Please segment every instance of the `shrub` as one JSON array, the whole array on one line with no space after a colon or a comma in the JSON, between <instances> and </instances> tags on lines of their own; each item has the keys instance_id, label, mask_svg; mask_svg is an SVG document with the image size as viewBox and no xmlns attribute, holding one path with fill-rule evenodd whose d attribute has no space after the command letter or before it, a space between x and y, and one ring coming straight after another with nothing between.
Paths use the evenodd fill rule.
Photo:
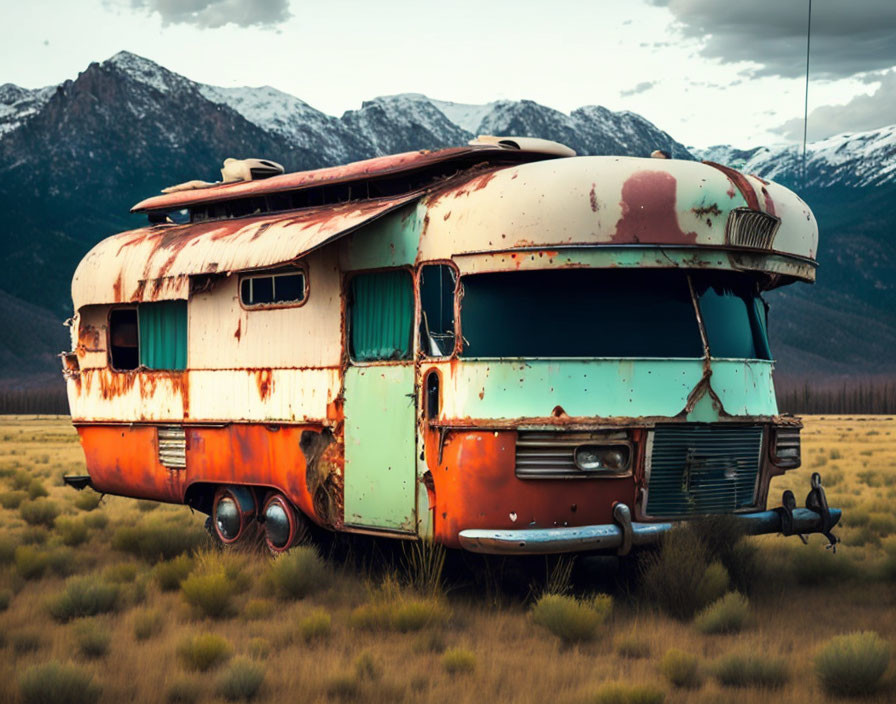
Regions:
<instances>
[{"instance_id":1,"label":"shrub","mask_svg":"<svg viewBox=\"0 0 896 704\"><path fill-rule=\"evenodd\" d=\"M161 562L155 565L153 571L153 575L159 587L163 591L173 591L179 588L184 580L188 577L193 568L194 563L192 558L187 555L180 555L170 560Z\"/></svg>"},{"instance_id":2,"label":"shrub","mask_svg":"<svg viewBox=\"0 0 896 704\"><path fill-rule=\"evenodd\" d=\"M736 592L731 592L707 607L698 614L695 620L695 626L701 633L708 634L735 633L741 631L749 616L749 604L747 599Z\"/></svg>"},{"instance_id":3,"label":"shrub","mask_svg":"<svg viewBox=\"0 0 896 704\"><path fill-rule=\"evenodd\" d=\"M69 576L74 572L79 563L79 558L77 558L74 551L68 547L59 547L52 550L47 553L47 566L53 573L59 576Z\"/></svg>"},{"instance_id":4,"label":"shrub","mask_svg":"<svg viewBox=\"0 0 896 704\"><path fill-rule=\"evenodd\" d=\"M83 521L65 517L58 517L55 522L56 531L60 536L64 544L70 546L76 546L86 542L88 535L87 527Z\"/></svg>"},{"instance_id":5,"label":"shrub","mask_svg":"<svg viewBox=\"0 0 896 704\"><path fill-rule=\"evenodd\" d=\"M329 570L314 548L307 546L299 546L286 553L279 555L270 566L268 573L268 578L278 596L285 599L301 599L327 586L330 580Z\"/></svg>"},{"instance_id":6,"label":"shrub","mask_svg":"<svg viewBox=\"0 0 896 704\"><path fill-rule=\"evenodd\" d=\"M0 505L5 509L11 510L18 509L22 503L27 497L26 491L14 490L0 494Z\"/></svg>"},{"instance_id":7,"label":"shrub","mask_svg":"<svg viewBox=\"0 0 896 704\"><path fill-rule=\"evenodd\" d=\"M97 530L104 530L108 524L108 518L106 514L102 512L95 512L87 515L82 518L84 524L90 529Z\"/></svg>"},{"instance_id":8,"label":"shrub","mask_svg":"<svg viewBox=\"0 0 896 704\"><path fill-rule=\"evenodd\" d=\"M69 579L63 592L50 605L50 613L58 621L67 621L78 617L95 615L112 611L115 607L118 596L118 586L107 583L93 576L87 576Z\"/></svg>"},{"instance_id":9,"label":"shrub","mask_svg":"<svg viewBox=\"0 0 896 704\"><path fill-rule=\"evenodd\" d=\"M687 688L691 689L699 687L702 681L699 672L697 656L674 648L667 651L661 660L659 668L661 672L672 685L679 688Z\"/></svg>"},{"instance_id":10,"label":"shrub","mask_svg":"<svg viewBox=\"0 0 896 704\"><path fill-rule=\"evenodd\" d=\"M60 511L57 505L47 498L37 498L37 499L23 502L19 508L20 514L24 521L30 525L39 525L48 527L52 527Z\"/></svg>"},{"instance_id":11,"label":"shrub","mask_svg":"<svg viewBox=\"0 0 896 704\"><path fill-rule=\"evenodd\" d=\"M592 700L594 704L662 704L665 698L665 693L656 686L648 684L640 684L636 685L620 682L607 682L597 689Z\"/></svg>"},{"instance_id":12,"label":"shrub","mask_svg":"<svg viewBox=\"0 0 896 704\"><path fill-rule=\"evenodd\" d=\"M391 624L391 614L392 610L390 604L376 601L356 607L352 612L349 619L350 625L354 628L373 631L378 630L386 630L390 628Z\"/></svg>"},{"instance_id":13,"label":"shrub","mask_svg":"<svg viewBox=\"0 0 896 704\"><path fill-rule=\"evenodd\" d=\"M193 704L199 700L202 692L202 689L199 683L192 679L185 678L181 678L172 682L168 687L166 694L166 699L169 704Z\"/></svg>"},{"instance_id":14,"label":"shrub","mask_svg":"<svg viewBox=\"0 0 896 704\"><path fill-rule=\"evenodd\" d=\"M42 637L39 633L31 631L22 631L13 634L10 641L14 652L18 655L34 652L40 649L44 645L44 641Z\"/></svg>"},{"instance_id":15,"label":"shrub","mask_svg":"<svg viewBox=\"0 0 896 704\"><path fill-rule=\"evenodd\" d=\"M650 656L651 652L651 648L648 641L634 634L618 637L614 643L615 651L620 657L633 659L646 658Z\"/></svg>"},{"instance_id":16,"label":"shrub","mask_svg":"<svg viewBox=\"0 0 896 704\"><path fill-rule=\"evenodd\" d=\"M235 660L218 678L216 684L216 693L228 701L251 700L257 695L264 680L265 672L259 665L248 660Z\"/></svg>"},{"instance_id":17,"label":"shrub","mask_svg":"<svg viewBox=\"0 0 896 704\"><path fill-rule=\"evenodd\" d=\"M93 676L73 664L63 664L56 661L34 666L25 671L18 681L22 699L25 704L58 704L62 702L69 704L91 704L97 701L101 692L100 687L93 683Z\"/></svg>"},{"instance_id":18,"label":"shrub","mask_svg":"<svg viewBox=\"0 0 896 704\"><path fill-rule=\"evenodd\" d=\"M259 659L265 658L269 655L271 648L271 644L268 639L261 637L256 637L249 640L247 647L250 656Z\"/></svg>"},{"instance_id":19,"label":"shrub","mask_svg":"<svg viewBox=\"0 0 896 704\"><path fill-rule=\"evenodd\" d=\"M468 650L460 648L452 648L444 652L441 659L442 665L447 672L451 674L472 672L476 666L476 657L474 653Z\"/></svg>"},{"instance_id":20,"label":"shrub","mask_svg":"<svg viewBox=\"0 0 896 704\"><path fill-rule=\"evenodd\" d=\"M305 642L319 641L324 640L330 635L332 624L331 616L328 612L322 609L317 609L299 622L299 631L302 638Z\"/></svg>"},{"instance_id":21,"label":"shrub","mask_svg":"<svg viewBox=\"0 0 896 704\"><path fill-rule=\"evenodd\" d=\"M74 506L80 510L88 512L92 511L98 507L102 497L102 495L94 491L83 490L78 493L73 502Z\"/></svg>"},{"instance_id":22,"label":"shrub","mask_svg":"<svg viewBox=\"0 0 896 704\"><path fill-rule=\"evenodd\" d=\"M160 506L159 502L155 501L143 500L137 500L136 502L138 510L142 512L148 512L152 511L156 509Z\"/></svg>"},{"instance_id":23,"label":"shrub","mask_svg":"<svg viewBox=\"0 0 896 704\"><path fill-rule=\"evenodd\" d=\"M214 634L201 634L182 642L178 648L177 653L184 667L190 670L207 671L221 664L230 658L232 654L232 648L229 642L221 636Z\"/></svg>"},{"instance_id":24,"label":"shrub","mask_svg":"<svg viewBox=\"0 0 896 704\"><path fill-rule=\"evenodd\" d=\"M191 530L165 522L148 519L135 526L123 526L116 531L112 540L113 547L151 562L173 558L179 555L196 549L204 539L203 535L196 530Z\"/></svg>"},{"instance_id":25,"label":"shrub","mask_svg":"<svg viewBox=\"0 0 896 704\"><path fill-rule=\"evenodd\" d=\"M222 618L232 613L232 600L236 590L232 581L223 571L206 574L192 574L182 582L181 589L185 600L199 613L207 617L216 618Z\"/></svg>"},{"instance_id":26,"label":"shrub","mask_svg":"<svg viewBox=\"0 0 896 704\"><path fill-rule=\"evenodd\" d=\"M544 627L567 644L575 642L590 640L594 637L598 628L606 621L607 613L600 607L596 610L590 601L582 601L570 596L549 594L540 597L531 610L532 618L535 623Z\"/></svg>"},{"instance_id":27,"label":"shrub","mask_svg":"<svg viewBox=\"0 0 896 704\"><path fill-rule=\"evenodd\" d=\"M17 573L24 579L36 579L42 577L46 571L49 565L49 559L48 554L44 551L36 549L30 546L23 545L16 548L14 552L14 560Z\"/></svg>"},{"instance_id":28,"label":"shrub","mask_svg":"<svg viewBox=\"0 0 896 704\"><path fill-rule=\"evenodd\" d=\"M838 696L860 696L874 692L889 663L890 653L890 646L876 632L855 632L831 639L817 654L814 662L816 674L824 690L830 694Z\"/></svg>"},{"instance_id":29,"label":"shrub","mask_svg":"<svg viewBox=\"0 0 896 704\"><path fill-rule=\"evenodd\" d=\"M13 562L15 557L15 553L16 545L8 536L0 536L0 566L4 566Z\"/></svg>"},{"instance_id":30,"label":"shrub","mask_svg":"<svg viewBox=\"0 0 896 704\"><path fill-rule=\"evenodd\" d=\"M0 589L0 612L7 610L12 599L13 595L11 591L7 589Z\"/></svg>"},{"instance_id":31,"label":"shrub","mask_svg":"<svg viewBox=\"0 0 896 704\"><path fill-rule=\"evenodd\" d=\"M30 499L35 499L48 496L49 494L41 481L35 478L28 484L27 492Z\"/></svg>"},{"instance_id":32,"label":"shrub","mask_svg":"<svg viewBox=\"0 0 896 704\"><path fill-rule=\"evenodd\" d=\"M415 598L401 600L392 607L390 617L390 624L393 629L400 632L418 631L433 624L447 620L449 616L447 609L439 600L433 597L427 598Z\"/></svg>"},{"instance_id":33,"label":"shrub","mask_svg":"<svg viewBox=\"0 0 896 704\"><path fill-rule=\"evenodd\" d=\"M708 565L699 583L697 596L700 603L704 605L709 604L721 598L727 591L730 583L730 579L727 570L721 562L714 562Z\"/></svg>"},{"instance_id":34,"label":"shrub","mask_svg":"<svg viewBox=\"0 0 896 704\"><path fill-rule=\"evenodd\" d=\"M134 626L134 633L136 641L144 641L161 632L164 625L164 617L160 612L153 610L142 610L135 613Z\"/></svg>"},{"instance_id":35,"label":"shrub","mask_svg":"<svg viewBox=\"0 0 896 704\"><path fill-rule=\"evenodd\" d=\"M33 477L30 473L24 470L17 470L12 478L12 484L14 489L21 490L27 489L30 484Z\"/></svg>"},{"instance_id":36,"label":"shrub","mask_svg":"<svg viewBox=\"0 0 896 704\"><path fill-rule=\"evenodd\" d=\"M138 571L137 564L130 562L120 562L106 568L103 572L103 578L110 582L118 584L124 584L134 582L137 576Z\"/></svg>"},{"instance_id":37,"label":"shrub","mask_svg":"<svg viewBox=\"0 0 896 704\"><path fill-rule=\"evenodd\" d=\"M29 526L19 534L19 542L23 545L43 545L47 540L49 533L45 527L39 526Z\"/></svg>"},{"instance_id":38,"label":"shrub","mask_svg":"<svg viewBox=\"0 0 896 704\"><path fill-rule=\"evenodd\" d=\"M247 601L242 613L244 618L251 620L265 619L274 613L274 604L271 600L265 599L254 598Z\"/></svg>"},{"instance_id":39,"label":"shrub","mask_svg":"<svg viewBox=\"0 0 896 704\"><path fill-rule=\"evenodd\" d=\"M693 532L686 527L674 529L666 534L656 550L644 553L641 558L641 588L648 603L678 619L689 619L705 604L703 600L708 589L703 583L708 567L706 548Z\"/></svg>"},{"instance_id":40,"label":"shrub","mask_svg":"<svg viewBox=\"0 0 896 704\"><path fill-rule=\"evenodd\" d=\"M789 675L785 661L778 658L766 658L761 656L732 654L719 659L712 668L713 674L718 681L725 686L738 687L754 687L777 688L782 687L789 680Z\"/></svg>"},{"instance_id":41,"label":"shrub","mask_svg":"<svg viewBox=\"0 0 896 704\"><path fill-rule=\"evenodd\" d=\"M421 594L434 595L441 593L442 589L442 577L446 554L445 547L430 540L421 540L410 544L402 543L405 569L410 585Z\"/></svg>"},{"instance_id":42,"label":"shrub","mask_svg":"<svg viewBox=\"0 0 896 704\"><path fill-rule=\"evenodd\" d=\"M89 620L79 623L75 627L75 639L79 653L85 657L93 659L105 656L108 651L111 638L109 631L100 624L92 620Z\"/></svg>"},{"instance_id":43,"label":"shrub","mask_svg":"<svg viewBox=\"0 0 896 704\"><path fill-rule=\"evenodd\" d=\"M382 675L382 670L373 654L369 651L365 650L358 655L353 664L356 679L360 681L364 680L373 681L380 679Z\"/></svg>"}]
</instances>

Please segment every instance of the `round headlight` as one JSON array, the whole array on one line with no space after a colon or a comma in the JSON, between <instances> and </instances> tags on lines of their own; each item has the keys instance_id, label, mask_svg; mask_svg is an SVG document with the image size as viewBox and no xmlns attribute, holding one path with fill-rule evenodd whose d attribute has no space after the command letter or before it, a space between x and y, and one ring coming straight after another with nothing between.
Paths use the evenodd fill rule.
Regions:
<instances>
[{"instance_id":1,"label":"round headlight","mask_svg":"<svg viewBox=\"0 0 896 704\"><path fill-rule=\"evenodd\" d=\"M576 466L581 470L586 471L591 471L601 469L602 465L598 447L584 446L576 449L574 458Z\"/></svg>"}]
</instances>

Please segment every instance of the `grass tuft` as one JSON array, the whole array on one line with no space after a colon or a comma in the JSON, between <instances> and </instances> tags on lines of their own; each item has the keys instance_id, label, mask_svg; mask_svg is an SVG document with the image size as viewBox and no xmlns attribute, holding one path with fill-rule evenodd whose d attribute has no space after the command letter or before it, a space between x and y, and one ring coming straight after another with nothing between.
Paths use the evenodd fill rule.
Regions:
<instances>
[{"instance_id":1,"label":"grass tuft","mask_svg":"<svg viewBox=\"0 0 896 704\"><path fill-rule=\"evenodd\" d=\"M166 693L166 701L170 704L194 704L200 699L202 692L202 688L200 683L194 679L182 677L169 684Z\"/></svg>"},{"instance_id":2,"label":"grass tuft","mask_svg":"<svg viewBox=\"0 0 896 704\"><path fill-rule=\"evenodd\" d=\"M70 546L76 546L80 545L86 541L88 537L88 530L86 525L83 521L66 517L58 517L55 522L56 531L65 545Z\"/></svg>"},{"instance_id":3,"label":"grass tuft","mask_svg":"<svg viewBox=\"0 0 896 704\"><path fill-rule=\"evenodd\" d=\"M443 668L450 674L458 674L471 672L475 670L477 660L475 654L468 650L461 648L453 648L445 651L442 656L441 661Z\"/></svg>"},{"instance_id":4,"label":"grass tuft","mask_svg":"<svg viewBox=\"0 0 896 704\"><path fill-rule=\"evenodd\" d=\"M94 620L85 620L75 625L75 640L79 653L86 658L93 659L103 657L108 653L111 637L108 629Z\"/></svg>"},{"instance_id":5,"label":"grass tuft","mask_svg":"<svg viewBox=\"0 0 896 704\"><path fill-rule=\"evenodd\" d=\"M75 665L53 661L33 666L24 672L18 681L22 701L27 704L92 704L98 700L101 693L100 687L93 683L93 676Z\"/></svg>"},{"instance_id":6,"label":"grass tuft","mask_svg":"<svg viewBox=\"0 0 896 704\"><path fill-rule=\"evenodd\" d=\"M332 629L332 620L330 615L325 609L316 609L299 622L299 632L301 637L306 643L317 642L325 640L329 637Z\"/></svg>"},{"instance_id":7,"label":"grass tuft","mask_svg":"<svg viewBox=\"0 0 896 704\"><path fill-rule=\"evenodd\" d=\"M722 685L732 687L759 687L771 689L779 688L785 685L789 679L789 674L786 663L783 659L753 655L730 654L717 661L712 668L713 675Z\"/></svg>"},{"instance_id":8,"label":"grass tuft","mask_svg":"<svg viewBox=\"0 0 896 704\"><path fill-rule=\"evenodd\" d=\"M264 669L258 664L246 659L240 659L235 661L220 674L216 682L215 690L218 695L229 701L249 701L256 697L263 683L265 675Z\"/></svg>"},{"instance_id":9,"label":"grass tuft","mask_svg":"<svg viewBox=\"0 0 896 704\"><path fill-rule=\"evenodd\" d=\"M34 579L38 579L43 576L49 566L49 556L46 552L27 545L23 545L16 548L14 552L14 559L16 570L19 576L26 580Z\"/></svg>"},{"instance_id":10,"label":"grass tuft","mask_svg":"<svg viewBox=\"0 0 896 704\"><path fill-rule=\"evenodd\" d=\"M138 573L138 565L132 562L120 562L106 568L103 572L103 577L106 581L117 584L125 584L134 582Z\"/></svg>"},{"instance_id":11,"label":"grass tuft","mask_svg":"<svg viewBox=\"0 0 896 704\"><path fill-rule=\"evenodd\" d=\"M19 507L19 511L22 518L28 525L39 526L52 527L60 511L56 503L46 498L38 498L33 500L23 502Z\"/></svg>"},{"instance_id":12,"label":"grass tuft","mask_svg":"<svg viewBox=\"0 0 896 704\"><path fill-rule=\"evenodd\" d=\"M65 589L57 598L50 602L49 608L52 616L57 620L63 622L79 617L96 615L114 610L118 597L118 587L93 576L70 578L66 583Z\"/></svg>"},{"instance_id":13,"label":"grass tuft","mask_svg":"<svg viewBox=\"0 0 896 704\"><path fill-rule=\"evenodd\" d=\"M124 526L118 529L113 536L112 543L114 548L133 555L150 562L154 562L173 558L184 553L192 551L199 547L206 538L198 529L185 530L182 526L151 519L146 520L135 526Z\"/></svg>"},{"instance_id":14,"label":"grass tuft","mask_svg":"<svg viewBox=\"0 0 896 704\"><path fill-rule=\"evenodd\" d=\"M0 506L5 509L10 510L18 509L28 496L27 492L19 490L13 490L0 494Z\"/></svg>"},{"instance_id":15,"label":"grass tuft","mask_svg":"<svg viewBox=\"0 0 896 704\"><path fill-rule=\"evenodd\" d=\"M595 692L590 701L594 704L661 704L665 699L665 693L658 687L648 684L633 684L622 682L607 682L600 686Z\"/></svg>"},{"instance_id":16,"label":"grass tuft","mask_svg":"<svg viewBox=\"0 0 896 704\"><path fill-rule=\"evenodd\" d=\"M95 510L99 505L102 498L102 495L94 491L82 490L77 495L73 501L73 505L78 509L82 511L89 512Z\"/></svg>"},{"instance_id":17,"label":"grass tuft","mask_svg":"<svg viewBox=\"0 0 896 704\"><path fill-rule=\"evenodd\" d=\"M275 592L281 599L302 599L309 595L329 586L331 575L327 566L314 548L309 546L299 546L275 558L268 570L267 577Z\"/></svg>"},{"instance_id":18,"label":"grass tuft","mask_svg":"<svg viewBox=\"0 0 896 704\"><path fill-rule=\"evenodd\" d=\"M702 684L697 657L692 654L674 648L667 651L660 662L659 669L666 679L675 687L680 688L693 689L697 688Z\"/></svg>"},{"instance_id":19,"label":"grass tuft","mask_svg":"<svg viewBox=\"0 0 896 704\"><path fill-rule=\"evenodd\" d=\"M226 639L216 634L200 634L182 642L177 649L177 654L186 669L205 672L226 662L232 656L232 647Z\"/></svg>"},{"instance_id":20,"label":"grass tuft","mask_svg":"<svg viewBox=\"0 0 896 704\"><path fill-rule=\"evenodd\" d=\"M160 633L164 629L165 622L163 614L155 610L144 609L136 612L134 618L134 633L136 641L145 641Z\"/></svg>"},{"instance_id":21,"label":"grass tuft","mask_svg":"<svg viewBox=\"0 0 896 704\"><path fill-rule=\"evenodd\" d=\"M570 596L552 594L548 594L539 598L530 611L535 623L544 627L566 644L590 640L594 638L598 629L608 617L612 602L605 598L597 598L589 600L580 600Z\"/></svg>"},{"instance_id":22,"label":"grass tuft","mask_svg":"<svg viewBox=\"0 0 896 704\"><path fill-rule=\"evenodd\" d=\"M192 574L183 581L181 585L182 594L189 605L193 607L196 612L206 617L215 618L223 618L233 613L233 598L236 592L235 586L224 572L215 572L207 574Z\"/></svg>"},{"instance_id":23,"label":"grass tuft","mask_svg":"<svg viewBox=\"0 0 896 704\"><path fill-rule=\"evenodd\" d=\"M633 633L618 636L614 643L614 647L615 651L620 657L632 659L639 659L651 657L651 648L649 642L642 637Z\"/></svg>"},{"instance_id":24,"label":"grass tuft","mask_svg":"<svg viewBox=\"0 0 896 704\"><path fill-rule=\"evenodd\" d=\"M28 484L27 492L30 499L34 500L43 497L47 497L49 493L43 484L39 479L35 478Z\"/></svg>"},{"instance_id":25,"label":"grass tuft","mask_svg":"<svg viewBox=\"0 0 896 704\"><path fill-rule=\"evenodd\" d=\"M736 592L730 592L707 607L699 613L695 619L695 625L698 631L705 634L737 633L741 631L748 620L750 612L748 600Z\"/></svg>"},{"instance_id":26,"label":"grass tuft","mask_svg":"<svg viewBox=\"0 0 896 704\"><path fill-rule=\"evenodd\" d=\"M256 598L252 598L247 601L243 609L242 614L243 618L250 620L258 620L265 619L271 616L275 610L275 606L274 602L268 599Z\"/></svg>"},{"instance_id":27,"label":"grass tuft","mask_svg":"<svg viewBox=\"0 0 896 704\"><path fill-rule=\"evenodd\" d=\"M153 575L159 587L163 591L174 591L180 588L181 584L189 575L193 568L194 564L193 559L188 555L180 555L172 559L155 564L153 571Z\"/></svg>"},{"instance_id":28,"label":"grass tuft","mask_svg":"<svg viewBox=\"0 0 896 704\"><path fill-rule=\"evenodd\" d=\"M868 631L851 633L833 638L816 655L814 663L816 674L824 690L829 694L836 696L860 696L872 694L876 691L887 668L890 657L890 645L876 633Z\"/></svg>"}]
</instances>

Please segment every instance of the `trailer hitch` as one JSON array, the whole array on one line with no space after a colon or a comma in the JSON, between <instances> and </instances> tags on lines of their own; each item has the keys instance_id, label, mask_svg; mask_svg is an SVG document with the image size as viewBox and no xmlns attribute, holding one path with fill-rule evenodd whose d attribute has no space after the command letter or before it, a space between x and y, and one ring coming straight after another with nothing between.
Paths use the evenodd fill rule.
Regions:
<instances>
[{"instance_id":1,"label":"trailer hitch","mask_svg":"<svg viewBox=\"0 0 896 704\"><path fill-rule=\"evenodd\" d=\"M774 510L780 515L781 521L781 533L785 536L797 535L804 544L808 544L808 539L803 533L799 533L794 530L793 523L793 512L796 507L796 500L792 491L788 489L783 492L782 497L782 505Z\"/></svg>"},{"instance_id":2,"label":"trailer hitch","mask_svg":"<svg viewBox=\"0 0 896 704\"><path fill-rule=\"evenodd\" d=\"M806 507L820 515L822 519L822 525L820 531L830 542L826 547L836 553L836 546L841 540L831 532L835 522L832 519L825 492L823 488L820 473L813 473L810 481L811 485L811 489L806 499Z\"/></svg>"}]
</instances>

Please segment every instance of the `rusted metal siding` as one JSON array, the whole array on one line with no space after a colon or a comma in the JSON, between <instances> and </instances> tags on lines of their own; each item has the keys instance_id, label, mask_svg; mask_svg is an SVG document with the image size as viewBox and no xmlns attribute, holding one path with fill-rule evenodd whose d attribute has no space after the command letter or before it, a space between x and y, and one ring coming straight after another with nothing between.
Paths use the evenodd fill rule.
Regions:
<instances>
[{"instance_id":1,"label":"rusted metal siding","mask_svg":"<svg viewBox=\"0 0 896 704\"><path fill-rule=\"evenodd\" d=\"M463 254L538 249L549 252L572 246L610 246L661 249L688 248L729 249L724 230L730 210L749 207L751 201L770 216L784 217L770 253L792 257L803 263L814 259L817 245L817 226L810 210L797 196L780 186L768 187L760 200L751 189L749 201L727 174L709 165L692 162L614 157L582 157L522 165L491 172L425 198L428 209L420 244L420 261L440 260ZM814 268L807 271L798 272L808 280L814 279Z\"/></svg>"},{"instance_id":2,"label":"rusted metal siding","mask_svg":"<svg viewBox=\"0 0 896 704\"><path fill-rule=\"evenodd\" d=\"M110 307L106 305L84 306L72 320L72 330L75 345L71 349L76 353L80 369L92 369L105 368L108 363L108 316Z\"/></svg>"},{"instance_id":3,"label":"rusted metal siding","mask_svg":"<svg viewBox=\"0 0 896 704\"><path fill-rule=\"evenodd\" d=\"M300 306L247 309L241 305L239 297L239 276L235 274L216 280L210 290L194 294L189 302L189 368L194 369L304 369L314 367L337 367L341 361L341 288L335 248L325 248L310 255L302 261L307 267L307 298Z\"/></svg>"},{"instance_id":4,"label":"rusted metal siding","mask_svg":"<svg viewBox=\"0 0 896 704\"><path fill-rule=\"evenodd\" d=\"M348 232L419 196L419 194L407 194L396 198L309 209L282 214L182 225L160 225L127 232L107 238L92 248L76 268L71 293L76 311L86 305L189 298L190 275L214 274L271 267L291 262L340 235Z\"/></svg>"}]
</instances>

